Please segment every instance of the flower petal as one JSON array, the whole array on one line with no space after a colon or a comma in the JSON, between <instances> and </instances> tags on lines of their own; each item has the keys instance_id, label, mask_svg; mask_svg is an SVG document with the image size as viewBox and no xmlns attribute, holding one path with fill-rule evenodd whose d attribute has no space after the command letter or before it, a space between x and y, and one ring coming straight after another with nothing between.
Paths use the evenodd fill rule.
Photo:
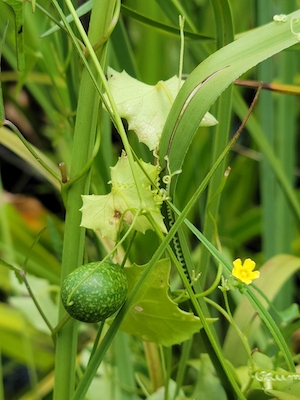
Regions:
<instances>
[{"instance_id":1,"label":"flower petal","mask_svg":"<svg viewBox=\"0 0 300 400\"><path fill-rule=\"evenodd\" d=\"M233 262L234 267L237 271L238 270L242 268L242 263L240 258L239 258L234 261Z\"/></svg>"},{"instance_id":2,"label":"flower petal","mask_svg":"<svg viewBox=\"0 0 300 400\"><path fill-rule=\"evenodd\" d=\"M249 258L247 258L244 262L244 263L243 267L249 270L249 271L253 271L256 265L256 263L252 260Z\"/></svg>"},{"instance_id":3,"label":"flower petal","mask_svg":"<svg viewBox=\"0 0 300 400\"><path fill-rule=\"evenodd\" d=\"M258 278L260 276L260 272L258 271L253 271L256 265L254 261L249 258L245 260L244 264L242 264L241 259L236 259L233 263L234 268L232 270L232 276L244 283L248 284L247 285L251 284L253 280Z\"/></svg>"}]
</instances>

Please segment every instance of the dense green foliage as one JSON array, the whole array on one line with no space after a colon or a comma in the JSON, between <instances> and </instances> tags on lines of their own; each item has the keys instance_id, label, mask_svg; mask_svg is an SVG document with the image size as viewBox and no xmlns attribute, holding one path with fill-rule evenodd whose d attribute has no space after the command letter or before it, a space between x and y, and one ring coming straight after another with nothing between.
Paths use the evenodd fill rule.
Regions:
<instances>
[{"instance_id":1,"label":"dense green foliage","mask_svg":"<svg viewBox=\"0 0 300 400\"><path fill-rule=\"evenodd\" d=\"M102 398L106 400L263 399L299 400L300 384L299 308L300 220L298 156L300 1L250 0L122 0L66 0L38 1L0 0L1 77L0 134L1 191L0 214L0 342L1 369L0 399L91 400ZM14 382L15 373L21 369L25 378L22 387Z\"/></svg>"}]
</instances>

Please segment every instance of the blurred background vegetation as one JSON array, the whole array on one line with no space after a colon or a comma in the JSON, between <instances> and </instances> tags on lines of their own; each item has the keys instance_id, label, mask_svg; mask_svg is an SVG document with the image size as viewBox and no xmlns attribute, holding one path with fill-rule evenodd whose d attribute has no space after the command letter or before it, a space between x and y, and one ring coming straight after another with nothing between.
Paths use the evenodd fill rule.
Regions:
<instances>
[{"instance_id":1,"label":"blurred background vegetation","mask_svg":"<svg viewBox=\"0 0 300 400\"><path fill-rule=\"evenodd\" d=\"M288 184L292 186L299 197L299 74L300 58L298 45L277 55L248 71L242 79L274 84L292 85L295 93L262 90L252 118L226 161L232 169L220 198L217 219L218 232L223 252L229 259L251 257L259 266L272 257L283 253L300 256L299 223L270 164L269 149L275 156ZM14 13L6 1L0 1L0 38L8 26L2 51L1 78L6 118L14 123L29 142L43 153L56 167L62 161L69 165L78 94L81 63L65 34L58 32L41 37L53 25L41 8L58 18L50 2L40 0L33 15L30 2L24 3L24 40L25 68L18 72L15 36ZM60 265L64 228L64 208L57 185L41 173L41 166L33 162L19 139L7 133L0 136L1 201L0 216L0 257L10 264L22 267L28 254L27 271L32 274L31 286L41 289L41 301L55 322L55 302L59 288ZM123 0L119 21L109 41L107 64L119 71L125 70L131 75L151 85L178 74L180 43L178 28L178 14L185 15L185 45L183 73L187 75L210 54L216 50L216 25L211 2L207 0ZM35 315L26 291L13 277L7 268L0 266L0 341L5 399L50 399L53 382L54 350L50 336ZM189 151L184 168L179 180L177 204L183 207L211 167L214 129L200 128ZM230 0L235 39L245 32L271 21L274 15L288 13L300 8L300 1L268 0ZM101 111L104 136L93 167L92 186L93 193L107 193L110 167L114 165L122 147L118 136L110 124L107 115ZM254 89L236 84L234 88L230 134L235 132L245 114L244 101L249 105L255 93ZM129 258L139 264L146 263L157 246L157 240L152 232L146 232L147 240L143 236L137 237ZM299 303L299 273L288 280L277 295L274 303L279 310L284 310L293 303ZM135 367L141 377L148 374L141 344L132 338L126 338L131 347ZM200 200L189 217L198 228L202 231L206 215L206 194ZM87 241L88 255L104 256L105 250L102 244L95 245L91 233ZM145 161L150 160L148 151L129 133L133 148ZM80 347L88 347L95 334L91 327L81 333ZM190 238L192 256L197 264L201 248ZM196 372L191 367L185 386L194 385ZM299 352L299 331L295 330L292 346ZM218 325L219 336L224 339L226 328L221 320ZM120 366L118 357L107 361L111 368ZM32 244L46 225L47 229L31 250ZM198 354L200 348L194 343L194 355ZM86 14L82 19L86 27L89 19ZM270 145L265 151L263 136ZM41 395L35 393L38 381ZM217 105L213 105L211 112L217 112ZM120 347L123 337L114 345ZM174 360L178 356L174 347ZM214 277L207 277L208 284ZM110 357L116 357L113 349ZM35 282L34 277L43 279Z\"/></svg>"}]
</instances>

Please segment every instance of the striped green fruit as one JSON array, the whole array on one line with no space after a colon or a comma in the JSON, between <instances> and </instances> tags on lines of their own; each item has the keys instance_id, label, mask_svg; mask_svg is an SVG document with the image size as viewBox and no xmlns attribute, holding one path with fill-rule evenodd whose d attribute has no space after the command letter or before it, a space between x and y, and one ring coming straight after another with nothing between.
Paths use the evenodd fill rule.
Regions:
<instances>
[{"instance_id":1,"label":"striped green fruit","mask_svg":"<svg viewBox=\"0 0 300 400\"><path fill-rule=\"evenodd\" d=\"M119 265L108 261L103 263L99 262L93 262L80 266L67 276L62 285L61 292L61 298L66 311L74 318L80 321L87 322L98 322L112 316L122 305L125 301L127 295L128 285L127 278L123 270Z\"/></svg>"}]
</instances>

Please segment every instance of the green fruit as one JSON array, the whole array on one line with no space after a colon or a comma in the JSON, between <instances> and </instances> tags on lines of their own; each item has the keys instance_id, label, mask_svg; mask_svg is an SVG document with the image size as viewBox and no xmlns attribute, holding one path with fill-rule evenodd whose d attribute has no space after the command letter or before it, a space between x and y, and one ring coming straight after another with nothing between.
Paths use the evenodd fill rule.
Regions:
<instances>
[{"instance_id":1,"label":"green fruit","mask_svg":"<svg viewBox=\"0 0 300 400\"><path fill-rule=\"evenodd\" d=\"M123 270L118 264L114 264L110 262L93 262L79 267L69 274L63 282L61 290L61 296L63 304L67 312L75 319L85 322L97 322L105 319L113 315L121 306L124 302L126 298L128 287L127 278Z\"/></svg>"}]
</instances>

